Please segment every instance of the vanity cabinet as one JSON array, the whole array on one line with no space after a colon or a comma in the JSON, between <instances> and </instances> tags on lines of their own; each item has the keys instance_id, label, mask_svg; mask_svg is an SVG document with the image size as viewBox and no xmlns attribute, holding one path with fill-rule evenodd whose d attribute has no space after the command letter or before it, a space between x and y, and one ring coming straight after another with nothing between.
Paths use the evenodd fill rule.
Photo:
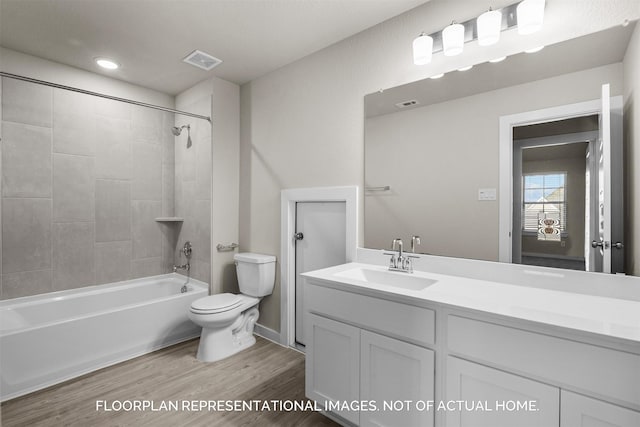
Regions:
<instances>
[{"instance_id":1,"label":"vanity cabinet","mask_svg":"<svg viewBox=\"0 0 640 427\"><path fill-rule=\"evenodd\" d=\"M453 357L448 357L446 376L446 402L461 401L465 407L447 411L446 427L559 427L559 417L560 389L522 377ZM516 406L515 400L521 404L520 409ZM532 406L524 402L533 402Z\"/></svg>"},{"instance_id":2,"label":"vanity cabinet","mask_svg":"<svg viewBox=\"0 0 640 427\"><path fill-rule=\"evenodd\" d=\"M434 351L310 313L307 319L310 334L306 350L306 395L317 402L319 406L328 407L327 403L338 405L339 409L334 408L330 411L356 426L413 426L428 427L434 424L433 411L417 410L416 402L434 401ZM354 404L349 408L340 408L346 404Z\"/></svg>"},{"instance_id":3,"label":"vanity cabinet","mask_svg":"<svg viewBox=\"0 0 640 427\"><path fill-rule=\"evenodd\" d=\"M636 427L640 426L640 345L632 340L619 340L606 335L581 332L541 322L533 322L414 297L410 295L341 286L339 282L309 280L306 296L308 311L306 383L307 396L321 405L325 402L375 404L377 411L362 407L358 410L329 409L343 425L376 426L507 427Z\"/></svg>"}]
</instances>

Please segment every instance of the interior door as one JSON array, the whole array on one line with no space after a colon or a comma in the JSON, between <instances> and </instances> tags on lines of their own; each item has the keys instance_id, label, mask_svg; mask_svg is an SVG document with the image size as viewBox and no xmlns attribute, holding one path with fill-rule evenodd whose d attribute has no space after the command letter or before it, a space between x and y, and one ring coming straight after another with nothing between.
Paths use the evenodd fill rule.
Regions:
<instances>
[{"instance_id":1,"label":"interior door","mask_svg":"<svg viewBox=\"0 0 640 427\"><path fill-rule=\"evenodd\" d=\"M611 159L610 155L611 145L611 123L610 90L609 83L602 86L601 109L599 120L599 142L597 147L598 175L598 226L596 239L592 241L592 246L596 253L596 265L601 263L602 269L596 267L596 271L611 272L611 253L610 249L611 235Z\"/></svg>"},{"instance_id":2,"label":"interior door","mask_svg":"<svg viewBox=\"0 0 640 427\"><path fill-rule=\"evenodd\" d=\"M306 279L300 275L302 273L345 263L346 259L346 202L297 202L296 207L296 280L295 334L297 343L305 345L304 322L305 313L304 300L304 291Z\"/></svg>"},{"instance_id":3,"label":"interior door","mask_svg":"<svg viewBox=\"0 0 640 427\"><path fill-rule=\"evenodd\" d=\"M589 271L599 271L609 273L615 273L624 272L624 200L623 177L623 153L622 116L623 104L621 95L611 98L609 84L605 84L602 88L601 109L599 117L599 138L594 155L595 168L593 178L597 184L597 190L594 196L597 206L594 218L595 222L593 234L589 240L591 248L591 253L589 258L592 262Z\"/></svg>"}]
</instances>

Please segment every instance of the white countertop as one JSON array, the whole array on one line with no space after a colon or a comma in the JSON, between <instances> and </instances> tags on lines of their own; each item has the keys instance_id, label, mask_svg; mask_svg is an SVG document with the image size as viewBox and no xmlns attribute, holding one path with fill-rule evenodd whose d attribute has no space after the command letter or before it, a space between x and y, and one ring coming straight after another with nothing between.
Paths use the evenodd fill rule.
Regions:
<instances>
[{"instance_id":1,"label":"white countertop","mask_svg":"<svg viewBox=\"0 0 640 427\"><path fill-rule=\"evenodd\" d=\"M355 268L364 268L386 272L388 267L358 263L350 263L302 274L306 277L336 284L347 290L356 290L361 293L379 297L390 296L399 296L406 299L439 303L551 325L634 341L640 342L640 302L637 301L538 288L527 286L520 286L419 271L415 271L412 276L436 280L436 283L421 290L410 290L377 283L371 283L347 277L336 276L336 274ZM389 274L406 275L410 273L389 272Z\"/></svg>"}]
</instances>

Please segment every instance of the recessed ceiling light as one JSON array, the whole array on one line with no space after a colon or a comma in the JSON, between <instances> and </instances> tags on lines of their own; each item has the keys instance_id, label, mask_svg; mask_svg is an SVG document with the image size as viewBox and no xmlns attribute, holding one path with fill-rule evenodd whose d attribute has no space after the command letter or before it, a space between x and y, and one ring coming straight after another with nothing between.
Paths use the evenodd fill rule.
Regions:
<instances>
[{"instance_id":1,"label":"recessed ceiling light","mask_svg":"<svg viewBox=\"0 0 640 427\"><path fill-rule=\"evenodd\" d=\"M110 70L114 70L119 68L120 66L119 64L112 60L111 59L99 57L100 58L95 58L95 62L101 67Z\"/></svg>"},{"instance_id":2,"label":"recessed ceiling light","mask_svg":"<svg viewBox=\"0 0 640 427\"><path fill-rule=\"evenodd\" d=\"M535 53L540 51L544 49L545 46L540 46L527 50L524 51L527 53Z\"/></svg>"},{"instance_id":3,"label":"recessed ceiling light","mask_svg":"<svg viewBox=\"0 0 640 427\"><path fill-rule=\"evenodd\" d=\"M504 56L502 57L501 57L488 61L491 63L497 63L502 61L506 59L508 57Z\"/></svg>"},{"instance_id":4,"label":"recessed ceiling light","mask_svg":"<svg viewBox=\"0 0 640 427\"><path fill-rule=\"evenodd\" d=\"M437 74L430 77L432 79L438 79L444 76L444 73L440 73L442 74Z\"/></svg>"},{"instance_id":5,"label":"recessed ceiling light","mask_svg":"<svg viewBox=\"0 0 640 427\"><path fill-rule=\"evenodd\" d=\"M467 71L473 68L473 65L471 65L458 69L458 71Z\"/></svg>"}]
</instances>

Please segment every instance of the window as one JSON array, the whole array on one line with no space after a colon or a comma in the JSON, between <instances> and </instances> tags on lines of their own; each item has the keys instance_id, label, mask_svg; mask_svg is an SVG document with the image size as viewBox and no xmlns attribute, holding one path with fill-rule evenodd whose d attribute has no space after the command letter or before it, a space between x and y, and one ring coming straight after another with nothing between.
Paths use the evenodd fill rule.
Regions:
<instances>
[{"instance_id":1,"label":"window","mask_svg":"<svg viewBox=\"0 0 640 427\"><path fill-rule=\"evenodd\" d=\"M565 187L566 183L566 172L559 173L537 174L527 174L523 175L522 229L526 232L537 232L538 228L538 219L539 213L549 213L558 214L560 221L560 228L561 232L566 232L566 191Z\"/></svg>"}]
</instances>

